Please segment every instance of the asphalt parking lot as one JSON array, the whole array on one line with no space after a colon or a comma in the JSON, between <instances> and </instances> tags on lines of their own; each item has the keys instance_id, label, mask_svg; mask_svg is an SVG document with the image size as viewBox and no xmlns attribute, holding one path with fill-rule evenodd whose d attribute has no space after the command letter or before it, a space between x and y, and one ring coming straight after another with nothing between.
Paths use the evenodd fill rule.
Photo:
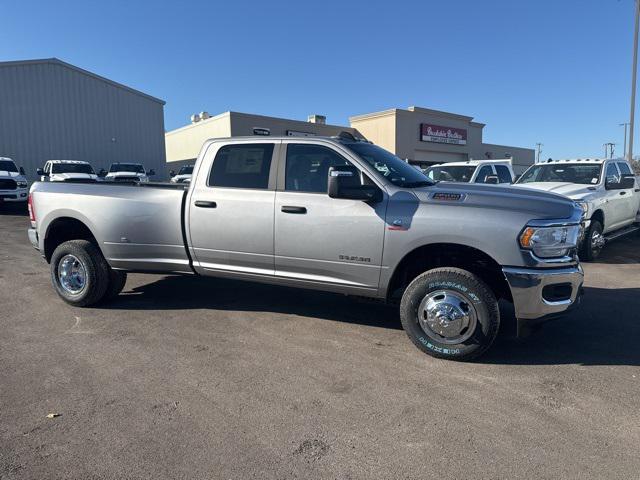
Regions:
<instances>
[{"instance_id":1,"label":"asphalt parking lot","mask_svg":"<svg viewBox=\"0 0 640 480\"><path fill-rule=\"evenodd\" d=\"M433 359L417 351L401 329L396 309L338 295L219 280L131 274L123 294L106 307L76 310L60 301L50 284L48 267L25 238L28 219L22 210L0 205L0 478L176 478L195 479L302 478L306 479L447 478L637 478L640 467L640 237L629 238L609 245L599 262L585 265L586 291L581 309L520 341L504 333L492 350L477 363L457 363ZM512 313L505 306L502 319L508 326Z\"/></svg>"}]
</instances>

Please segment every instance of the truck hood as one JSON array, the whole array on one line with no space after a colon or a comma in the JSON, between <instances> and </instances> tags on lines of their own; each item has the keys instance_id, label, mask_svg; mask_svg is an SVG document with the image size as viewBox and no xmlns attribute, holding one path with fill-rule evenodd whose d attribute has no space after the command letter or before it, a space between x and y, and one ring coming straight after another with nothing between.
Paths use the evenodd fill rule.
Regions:
<instances>
[{"instance_id":1,"label":"truck hood","mask_svg":"<svg viewBox=\"0 0 640 480\"><path fill-rule=\"evenodd\" d=\"M532 219L567 219L576 216L580 218L581 210L573 201L561 195L540 190L509 186L499 186L483 184L457 183L439 183L433 186L414 190L415 194L421 202L464 206L469 207L488 208L498 210L518 211L528 215Z\"/></svg>"},{"instance_id":2,"label":"truck hood","mask_svg":"<svg viewBox=\"0 0 640 480\"><path fill-rule=\"evenodd\" d=\"M24 181L26 178L18 172L12 172L4 170L0 170L0 178L2 179L6 179L8 178L13 179L17 181Z\"/></svg>"},{"instance_id":3,"label":"truck hood","mask_svg":"<svg viewBox=\"0 0 640 480\"><path fill-rule=\"evenodd\" d=\"M78 180L97 180L97 174L73 173L55 173L50 176L49 181L57 181Z\"/></svg>"},{"instance_id":4,"label":"truck hood","mask_svg":"<svg viewBox=\"0 0 640 480\"><path fill-rule=\"evenodd\" d=\"M550 192L566 196L574 200L581 199L593 193L595 189L595 185L555 182L530 182L532 183L521 184L517 184L516 187L519 188L531 189Z\"/></svg>"},{"instance_id":5,"label":"truck hood","mask_svg":"<svg viewBox=\"0 0 640 480\"><path fill-rule=\"evenodd\" d=\"M185 181L183 180L190 179L192 176L192 174L183 174L181 175L175 175L172 179L171 181L175 183L179 183Z\"/></svg>"},{"instance_id":6,"label":"truck hood","mask_svg":"<svg viewBox=\"0 0 640 480\"><path fill-rule=\"evenodd\" d=\"M111 178L128 177L137 176L135 177L141 178L146 177L146 174L127 171L119 171L115 172L109 172L106 176L106 178Z\"/></svg>"}]
</instances>

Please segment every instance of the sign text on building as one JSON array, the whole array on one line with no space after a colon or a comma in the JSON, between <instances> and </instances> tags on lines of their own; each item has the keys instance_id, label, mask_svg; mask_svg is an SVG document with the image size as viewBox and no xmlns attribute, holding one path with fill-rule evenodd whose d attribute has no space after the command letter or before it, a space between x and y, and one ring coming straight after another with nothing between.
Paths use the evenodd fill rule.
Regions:
<instances>
[{"instance_id":1,"label":"sign text on building","mask_svg":"<svg viewBox=\"0 0 640 480\"><path fill-rule=\"evenodd\" d=\"M466 145L467 141L467 130L465 129L448 127L430 124L421 124L421 140L427 142L431 142L461 145Z\"/></svg>"}]
</instances>

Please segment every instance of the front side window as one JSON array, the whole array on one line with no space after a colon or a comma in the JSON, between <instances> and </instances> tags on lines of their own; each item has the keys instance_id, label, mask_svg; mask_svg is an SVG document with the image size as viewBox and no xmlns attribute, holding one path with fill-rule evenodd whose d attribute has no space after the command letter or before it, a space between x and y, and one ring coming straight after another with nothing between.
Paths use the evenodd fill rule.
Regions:
<instances>
[{"instance_id":1,"label":"front side window","mask_svg":"<svg viewBox=\"0 0 640 480\"><path fill-rule=\"evenodd\" d=\"M16 166L13 161L7 160L0 160L0 171L16 172L17 174L18 170Z\"/></svg>"},{"instance_id":2,"label":"front side window","mask_svg":"<svg viewBox=\"0 0 640 480\"><path fill-rule=\"evenodd\" d=\"M76 173L89 174L91 175L95 173L91 165L87 164L63 163L52 163L51 166L51 173L53 174Z\"/></svg>"},{"instance_id":3,"label":"front side window","mask_svg":"<svg viewBox=\"0 0 640 480\"><path fill-rule=\"evenodd\" d=\"M285 190L312 193L326 193L329 168L333 166L337 166L350 165L350 163L339 154L330 148L318 145L308 144L288 144L287 148L285 174Z\"/></svg>"},{"instance_id":4,"label":"front side window","mask_svg":"<svg viewBox=\"0 0 640 480\"><path fill-rule=\"evenodd\" d=\"M500 183L512 183L512 179L511 174L507 166L502 165L495 165L495 167L497 174Z\"/></svg>"},{"instance_id":5,"label":"front side window","mask_svg":"<svg viewBox=\"0 0 640 480\"><path fill-rule=\"evenodd\" d=\"M257 189L268 189L269 175L273 153L274 143L267 144L243 144L222 146L218 151L212 166L208 181L209 186L232 188Z\"/></svg>"},{"instance_id":6,"label":"front side window","mask_svg":"<svg viewBox=\"0 0 640 480\"><path fill-rule=\"evenodd\" d=\"M615 164L610 162L607 166L606 173L606 180L610 182L616 183L620 182L620 176L617 168Z\"/></svg>"},{"instance_id":7,"label":"front side window","mask_svg":"<svg viewBox=\"0 0 640 480\"><path fill-rule=\"evenodd\" d=\"M490 166L486 165L482 167L481 167L476 178L475 183L486 183L487 177L493 175L493 172Z\"/></svg>"}]
</instances>

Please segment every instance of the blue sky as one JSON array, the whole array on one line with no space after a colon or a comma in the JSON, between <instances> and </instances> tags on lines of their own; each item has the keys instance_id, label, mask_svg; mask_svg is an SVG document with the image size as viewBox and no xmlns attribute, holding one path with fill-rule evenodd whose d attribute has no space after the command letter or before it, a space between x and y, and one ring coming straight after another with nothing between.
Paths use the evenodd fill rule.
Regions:
<instances>
[{"instance_id":1,"label":"blue sky","mask_svg":"<svg viewBox=\"0 0 640 480\"><path fill-rule=\"evenodd\" d=\"M389 108L416 105L469 115L486 124L484 141L532 148L537 141L544 143L543 158L602 156L603 142L618 142L616 153L622 153L623 129L617 125L628 120L633 28L633 0L463 0L367 2L321 1L220 2L191 0L187 2L115 1L0 1L0 60L56 57L166 100L165 123L168 130L184 125L191 114L205 109L213 114L230 110L301 119L312 113L325 114L331 124L347 124L349 116Z\"/></svg>"}]
</instances>

